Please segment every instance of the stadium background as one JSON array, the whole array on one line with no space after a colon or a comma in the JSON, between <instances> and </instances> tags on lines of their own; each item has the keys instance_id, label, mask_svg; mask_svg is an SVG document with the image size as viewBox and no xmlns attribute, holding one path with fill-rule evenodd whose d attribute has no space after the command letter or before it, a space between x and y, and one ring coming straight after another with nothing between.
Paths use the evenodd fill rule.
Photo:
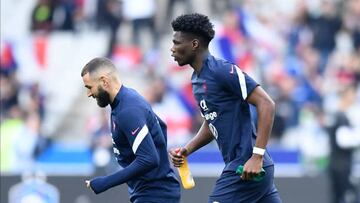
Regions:
<instances>
[{"instance_id":1,"label":"stadium background","mask_svg":"<svg viewBox=\"0 0 360 203\"><path fill-rule=\"evenodd\" d=\"M31 181L30 175L43 179L57 188L61 202L87 203L94 202L129 202L125 186L116 187L97 197L84 187L84 179L109 173L119 169L113 160L108 125L109 109L100 110L94 101L88 99L80 77L80 72L84 64L95 56L106 56L112 59L118 67L125 84L136 89L153 105L154 109L168 124L168 146L172 147L181 145L190 139L199 126L200 120L197 108L192 97L190 79L192 68L178 68L170 56L172 33L170 23L173 18L181 13L199 12L208 15L215 25L216 35L210 47L212 54L234 62L263 85L277 103L276 121L268 149L276 162L275 181L285 202L330 202L331 194L328 166L331 146L326 128L339 98L338 92L354 81L359 81L360 65L360 2L356 0L275 0L271 1L259 0L122 0L68 0L1 0L1 73L0 78L1 98L1 202L8 202L9 189L17 183ZM205 202L223 165L216 145L212 143L189 157L190 166L197 183L195 190L183 191L182 202ZM360 168L360 150L354 149L351 180L359 188ZM354 105L360 105L359 89ZM353 112L354 120L360 120L360 114ZM41 188L32 187L24 185L34 191Z\"/></svg>"}]
</instances>

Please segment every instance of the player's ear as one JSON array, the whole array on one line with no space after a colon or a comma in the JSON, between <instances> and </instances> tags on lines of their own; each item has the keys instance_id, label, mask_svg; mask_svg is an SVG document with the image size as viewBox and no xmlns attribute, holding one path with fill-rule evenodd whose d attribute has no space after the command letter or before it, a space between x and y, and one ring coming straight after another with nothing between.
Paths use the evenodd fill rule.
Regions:
<instances>
[{"instance_id":1,"label":"player's ear","mask_svg":"<svg viewBox=\"0 0 360 203\"><path fill-rule=\"evenodd\" d=\"M104 88L105 88L109 86L109 81L107 76L103 75L102 76L101 75L99 79L101 84Z\"/></svg>"},{"instance_id":2,"label":"player's ear","mask_svg":"<svg viewBox=\"0 0 360 203\"><path fill-rule=\"evenodd\" d=\"M199 40L197 39L193 39L192 42L192 50L195 50L199 47L200 43L199 45Z\"/></svg>"}]
</instances>

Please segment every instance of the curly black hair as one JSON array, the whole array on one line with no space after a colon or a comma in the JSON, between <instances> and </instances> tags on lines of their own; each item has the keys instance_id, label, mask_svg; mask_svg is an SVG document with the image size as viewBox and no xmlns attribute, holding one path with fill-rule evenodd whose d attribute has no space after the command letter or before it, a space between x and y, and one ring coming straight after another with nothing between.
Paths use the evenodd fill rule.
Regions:
<instances>
[{"instance_id":1,"label":"curly black hair","mask_svg":"<svg viewBox=\"0 0 360 203\"><path fill-rule=\"evenodd\" d=\"M202 37L206 44L207 46L214 37L215 33L213 24L209 20L208 16L202 14L196 13L192 13L194 14L185 14L178 17L174 20L171 23L172 27L174 31L179 31L193 34L199 37Z\"/></svg>"}]
</instances>

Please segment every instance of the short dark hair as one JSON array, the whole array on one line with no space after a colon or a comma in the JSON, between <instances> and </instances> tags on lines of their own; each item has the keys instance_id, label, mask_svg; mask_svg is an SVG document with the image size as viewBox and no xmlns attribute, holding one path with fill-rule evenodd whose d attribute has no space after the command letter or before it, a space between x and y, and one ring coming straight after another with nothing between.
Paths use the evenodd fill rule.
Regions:
<instances>
[{"instance_id":1,"label":"short dark hair","mask_svg":"<svg viewBox=\"0 0 360 203\"><path fill-rule=\"evenodd\" d=\"M91 75L93 73L97 71L101 68L105 68L103 67L114 69L112 70L116 70L116 68L112 62L111 61L111 60L104 57L98 57L93 59L85 65L83 69L82 68L81 77L82 77L88 73Z\"/></svg>"},{"instance_id":2,"label":"short dark hair","mask_svg":"<svg viewBox=\"0 0 360 203\"><path fill-rule=\"evenodd\" d=\"M192 13L194 14L187 14L181 15L171 22L172 27L174 31L179 31L187 33L190 33L203 38L203 39L207 46L214 37L215 33L213 24L209 20L208 16L202 14L196 13Z\"/></svg>"}]
</instances>

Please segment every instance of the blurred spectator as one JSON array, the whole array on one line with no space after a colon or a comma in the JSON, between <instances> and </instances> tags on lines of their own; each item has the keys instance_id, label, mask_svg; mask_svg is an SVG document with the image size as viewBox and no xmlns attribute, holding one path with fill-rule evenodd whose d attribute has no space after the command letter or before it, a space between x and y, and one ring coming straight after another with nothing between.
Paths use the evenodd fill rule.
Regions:
<instances>
[{"instance_id":1,"label":"blurred spectator","mask_svg":"<svg viewBox=\"0 0 360 203\"><path fill-rule=\"evenodd\" d=\"M330 146L331 148L329 169L331 181L332 196L333 203L356 203L360 201L356 185L353 185L351 174L351 170L353 165L353 152L358 148L360 148L360 103L355 101L360 97L357 95L358 85L353 83L349 85L343 85L339 94L339 98L336 109L329 119L331 123L328 123L328 130L330 138Z\"/></svg>"},{"instance_id":2,"label":"blurred spectator","mask_svg":"<svg viewBox=\"0 0 360 203\"><path fill-rule=\"evenodd\" d=\"M276 89L271 90L270 93L276 91L281 94L277 94L271 96L276 102L276 106L277 106L275 115L274 119L274 123L272 131L271 137L275 139L281 139L286 129L295 126L298 121L297 117L299 113L298 107L296 105L291 99L289 93L288 95L289 92L282 91L279 89L274 90Z\"/></svg>"},{"instance_id":3,"label":"blurred spectator","mask_svg":"<svg viewBox=\"0 0 360 203\"><path fill-rule=\"evenodd\" d=\"M192 4L191 0L167 0L166 3L165 16L164 20L165 19L161 28L161 30L165 33L171 31L170 25L173 18L174 18L174 14L178 3L182 4L182 13L191 13L193 10Z\"/></svg>"},{"instance_id":4,"label":"blurred spectator","mask_svg":"<svg viewBox=\"0 0 360 203\"><path fill-rule=\"evenodd\" d=\"M53 23L54 7L54 1L48 0L38 0L33 10L31 18L31 31L36 32L34 31L39 31L48 32L52 31L54 27Z\"/></svg>"},{"instance_id":5,"label":"blurred spectator","mask_svg":"<svg viewBox=\"0 0 360 203\"><path fill-rule=\"evenodd\" d=\"M307 23L308 9L307 11L306 2L302 1L298 3L297 8L294 13L291 17L290 29L289 29L286 37L288 38L288 46L287 51L290 56L296 55L296 54L300 52L302 47L307 46L311 43L311 31Z\"/></svg>"},{"instance_id":6,"label":"blurred spectator","mask_svg":"<svg viewBox=\"0 0 360 203\"><path fill-rule=\"evenodd\" d=\"M146 78L148 79L147 82L148 87L147 90L143 93L145 94L144 96L148 102L152 105L155 105L159 103L163 102L164 96L165 95L167 91L167 87L165 79L161 77L157 76L152 76L151 74Z\"/></svg>"},{"instance_id":7,"label":"blurred spectator","mask_svg":"<svg viewBox=\"0 0 360 203\"><path fill-rule=\"evenodd\" d=\"M43 121L45 114L45 97L41 90L40 89L40 84L38 83L34 83L33 85L32 83L27 91L28 97L26 101L26 106L25 108L29 110L27 111L31 111L39 115L40 120Z\"/></svg>"},{"instance_id":8,"label":"blurred spectator","mask_svg":"<svg viewBox=\"0 0 360 203\"><path fill-rule=\"evenodd\" d=\"M132 23L132 44L144 48L146 40L140 38L145 28L146 29L150 30L151 42L150 48L158 48L158 34L155 23L156 7L156 0L123 0L123 10L124 18Z\"/></svg>"},{"instance_id":9,"label":"blurred spectator","mask_svg":"<svg viewBox=\"0 0 360 203\"><path fill-rule=\"evenodd\" d=\"M105 172L111 173L117 170L119 165L115 162L115 158L113 154L113 147L110 128L110 123L108 113L106 109L103 109L98 112L101 116L95 116L90 119L88 125L89 129L89 133L91 137L91 147L93 159L93 162L98 170L105 170Z\"/></svg>"},{"instance_id":10,"label":"blurred spectator","mask_svg":"<svg viewBox=\"0 0 360 203\"><path fill-rule=\"evenodd\" d=\"M18 171L18 167L19 163L17 161L18 159L15 147L16 143L20 140L16 140L22 132L22 130L24 123L22 120L22 112L18 106L14 106L9 109L7 109L9 114L7 118L1 121L0 126L0 157L1 155L0 162L0 172L13 172Z\"/></svg>"},{"instance_id":11,"label":"blurred spectator","mask_svg":"<svg viewBox=\"0 0 360 203\"><path fill-rule=\"evenodd\" d=\"M152 106L155 113L167 124L168 138L168 148L174 147L178 147L184 144L192 135L191 131L193 122L192 121L193 118L185 106L180 94L179 91L173 88L168 84L164 78L157 76L149 76L147 81L148 86L146 89L144 97L147 99Z\"/></svg>"},{"instance_id":12,"label":"blurred spectator","mask_svg":"<svg viewBox=\"0 0 360 203\"><path fill-rule=\"evenodd\" d=\"M104 148L111 148L112 150L112 142L110 134L111 134L110 127L110 122L108 117L108 113L106 110L102 110L98 113L100 113L100 120L98 120L96 125L93 125L91 130L93 135L91 144L93 149L96 149L97 147Z\"/></svg>"},{"instance_id":13,"label":"blurred spectator","mask_svg":"<svg viewBox=\"0 0 360 203\"><path fill-rule=\"evenodd\" d=\"M315 16L314 14L309 14L306 20L309 25L313 35L313 47L320 52L320 61L318 69L318 73L323 73L327 63L329 57L335 47L335 38L342 25L342 20L339 15L337 8L337 4L333 1L329 0L322 0L321 5L321 12L319 16Z\"/></svg>"},{"instance_id":14,"label":"blurred spectator","mask_svg":"<svg viewBox=\"0 0 360 203\"><path fill-rule=\"evenodd\" d=\"M4 41L5 42L1 41L1 51L0 70L0 74L3 75L10 76L17 70L18 66L15 60L13 52L14 52L12 43Z\"/></svg>"},{"instance_id":15,"label":"blurred spectator","mask_svg":"<svg viewBox=\"0 0 360 203\"><path fill-rule=\"evenodd\" d=\"M246 34L242 28L241 12L234 9L228 9L223 15L223 23L217 34L218 43L220 51L224 59L228 60L234 63L238 64L241 69L245 71L249 71L249 69L253 68L251 63L253 58L249 44L246 40Z\"/></svg>"},{"instance_id":16,"label":"blurred spectator","mask_svg":"<svg viewBox=\"0 0 360 203\"><path fill-rule=\"evenodd\" d=\"M25 171L30 169L34 167L35 157L35 152L38 142L40 134L40 130L41 122L39 116L36 112L28 113L25 117L24 124L19 134L15 134L10 136L14 136L14 148L16 156L16 166L18 171Z\"/></svg>"},{"instance_id":17,"label":"blurred spectator","mask_svg":"<svg viewBox=\"0 0 360 203\"><path fill-rule=\"evenodd\" d=\"M11 109L18 106L19 102L18 100L19 86L14 74L8 76L1 74L0 75L0 84L1 88L0 95L0 107L1 117L0 121L2 121L10 116Z\"/></svg>"},{"instance_id":18,"label":"blurred spectator","mask_svg":"<svg viewBox=\"0 0 360 203\"><path fill-rule=\"evenodd\" d=\"M234 2L234 0L222 0L224 1L211 0L210 2L211 10L212 14L220 16L224 14L223 13L228 9L232 7L230 6L234 6L235 8L236 3L238 3L239 2Z\"/></svg>"},{"instance_id":19,"label":"blurred spectator","mask_svg":"<svg viewBox=\"0 0 360 203\"><path fill-rule=\"evenodd\" d=\"M66 31L74 31L75 29L75 24L78 18L80 17L81 11L79 3L79 0L57 0L55 5L54 8L54 17L53 22L54 20L54 27L59 30Z\"/></svg>"},{"instance_id":20,"label":"blurred spectator","mask_svg":"<svg viewBox=\"0 0 360 203\"><path fill-rule=\"evenodd\" d=\"M274 126L274 133L276 133L275 137L281 138L285 130L291 128L296 127L299 123L299 117L301 106L296 99L299 95L294 93L299 86L297 80L284 70L284 64L278 63L274 63L268 70L265 74L266 79L270 94L275 101L277 106L276 111ZM285 129L281 129L283 124Z\"/></svg>"},{"instance_id":21,"label":"blurred spectator","mask_svg":"<svg viewBox=\"0 0 360 203\"><path fill-rule=\"evenodd\" d=\"M45 116L45 101L46 103L45 97L41 91L39 83L34 83L27 88L23 88L19 96L21 99L21 105L23 109L26 109L26 113L29 114L31 121L25 120L27 124L28 128L27 132L34 134L34 148L32 154L34 158L38 157L52 142L50 138L43 134L41 130L41 126L44 120Z\"/></svg>"},{"instance_id":22,"label":"blurred spectator","mask_svg":"<svg viewBox=\"0 0 360 203\"><path fill-rule=\"evenodd\" d=\"M123 15L122 6L122 1L116 0L98 0L97 3L97 15L96 13L97 18L96 19L98 28L104 28L108 29L110 35L106 54L107 57L111 57L113 53L115 47L117 43L117 37L118 31L122 21Z\"/></svg>"},{"instance_id":23,"label":"blurred spectator","mask_svg":"<svg viewBox=\"0 0 360 203\"><path fill-rule=\"evenodd\" d=\"M164 18L170 20L174 17L173 13L175 12L176 3L182 3L184 8L184 11L188 12L186 13L191 13L192 11L192 4L190 0L167 0L166 13L166 18Z\"/></svg>"},{"instance_id":24,"label":"blurred spectator","mask_svg":"<svg viewBox=\"0 0 360 203\"><path fill-rule=\"evenodd\" d=\"M1 123L1 171L12 172L20 172L32 168L37 154L36 151L39 145L40 131L41 122L39 115L36 111L25 112L17 105L10 107L8 115Z\"/></svg>"},{"instance_id":25,"label":"blurred spectator","mask_svg":"<svg viewBox=\"0 0 360 203\"><path fill-rule=\"evenodd\" d=\"M0 117L0 121L2 121L9 116L8 114L11 108L18 105L19 83L16 76L16 72L18 68L13 52L13 47L11 43L2 40L1 47L0 73L0 85L1 89L0 94L0 110L1 114Z\"/></svg>"},{"instance_id":26,"label":"blurred spectator","mask_svg":"<svg viewBox=\"0 0 360 203\"><path fill-rule=\"evenodd\" d=\"M346 2L346 7L345 5L346 12L344 12L344 23L345 29L346 29L351 33L355 50L359 55L360 53L360 4L358 0L350 0Z\"/></svg>"}]
</instances>

